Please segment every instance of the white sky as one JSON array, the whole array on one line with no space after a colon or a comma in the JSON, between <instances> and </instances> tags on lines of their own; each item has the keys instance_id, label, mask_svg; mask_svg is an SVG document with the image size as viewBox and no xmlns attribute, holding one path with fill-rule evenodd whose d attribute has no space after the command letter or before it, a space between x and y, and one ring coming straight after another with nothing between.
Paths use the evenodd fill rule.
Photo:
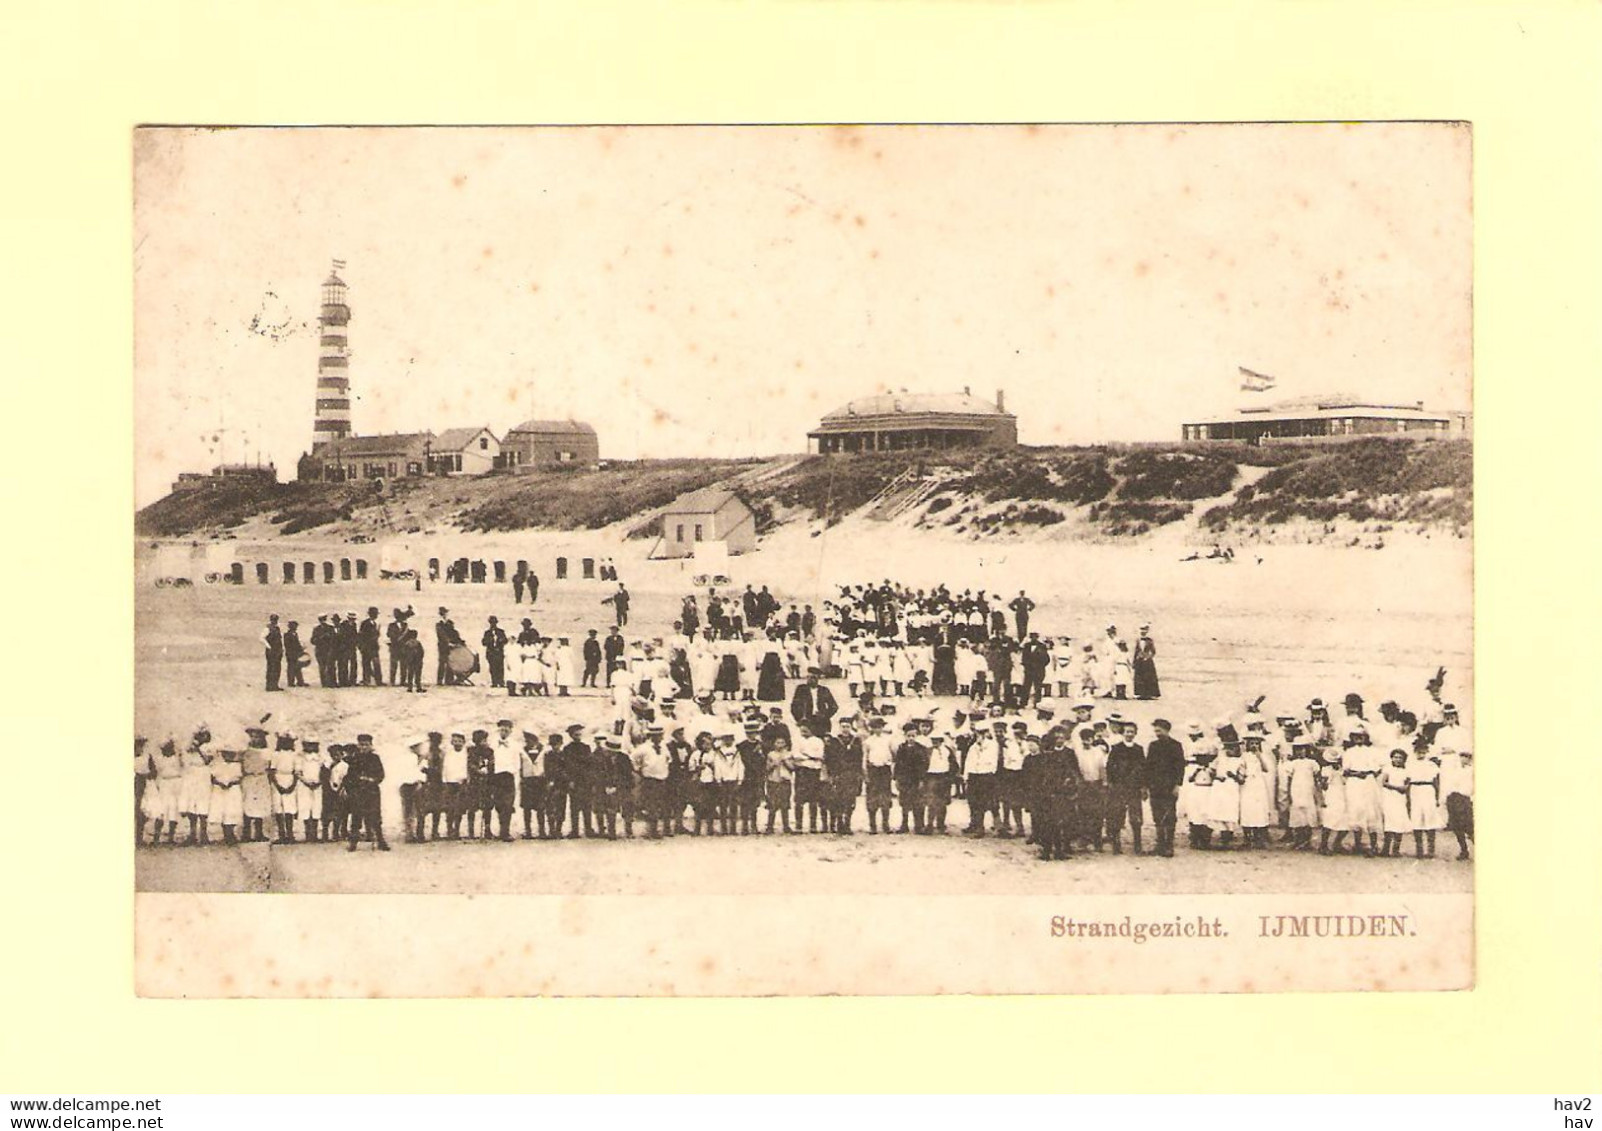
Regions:
<instances>
[{"instance_id":1,"label":"white sky","mask_svg":"<svg viewBox=\"0 0 1602 1131\"><path fill-rule=\"evenodd\" d=\"M1452 408L1469 407L1471 244L1469 129L1435 125L888 127L140 131L134 142L138 503L162 496L175 473L262 453L288 478L310 439L316 375L318 290L333 257L348 261L353 425L360 434L486 424L499 435L526 417L578 417L598 427L603 457L735 456L805 451L807 428L841 402L888 388L1006 394L1025 444L1178 439L1180 423L1251 400L1238 391L1238 365L1280 378L1265 400L1331 391Z\"/></svg>"}]
</instances>

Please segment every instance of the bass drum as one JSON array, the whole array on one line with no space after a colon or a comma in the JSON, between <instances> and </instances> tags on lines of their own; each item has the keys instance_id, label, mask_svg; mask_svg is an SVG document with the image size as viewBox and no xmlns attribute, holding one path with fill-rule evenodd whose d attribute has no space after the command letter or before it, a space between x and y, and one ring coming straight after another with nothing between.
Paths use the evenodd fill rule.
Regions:
<instances>
[{"instance_id":1,"label":"bass drum","mask_svg":"<svg viewBox=\"0 0 1602 1131\"><path fill-rule=\"evenodd\" d=\"M452 647L447 657L447 663L451 672L458 677L470 676L479 670L479 659L476 653L464 644L458 644Z\"/></svg>"}]
</instances>

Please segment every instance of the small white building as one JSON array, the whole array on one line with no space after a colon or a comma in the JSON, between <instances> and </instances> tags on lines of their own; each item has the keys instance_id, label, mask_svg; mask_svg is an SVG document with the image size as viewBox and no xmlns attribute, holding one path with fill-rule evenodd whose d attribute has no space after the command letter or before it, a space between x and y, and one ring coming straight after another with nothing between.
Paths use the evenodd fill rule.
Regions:
<instances>
[{"instance_id":1,"label":"small white building","mask_svg":"<svg viewBox=\"0 0 1602 1131\"><path fill-rule=\"evenodd\" d=\"M756 548L756 520L754 512L735 491L718 488L706 488L682 496L664 510L662 517L662 533L651 553L652 558L683 558L696 556L698 544L719 543L731 555L750 551Z\"/></svg>"},{"instance_id":2,"label":"small white building","mask_svg":"<svg viewBox=\"0 0 1602 1131\"><path fill-rule=\"evenodd\" d=\"M442 475L474 475L486 473L498 465L502 447L501 443L487 427L447 429L434 438L430 455L430 471Z\"/></svg>"}]
</instances>

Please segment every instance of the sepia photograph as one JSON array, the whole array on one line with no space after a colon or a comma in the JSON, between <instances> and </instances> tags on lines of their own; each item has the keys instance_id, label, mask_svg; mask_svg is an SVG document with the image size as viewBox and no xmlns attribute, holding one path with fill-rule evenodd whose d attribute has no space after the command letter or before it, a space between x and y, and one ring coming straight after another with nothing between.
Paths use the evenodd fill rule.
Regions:
<instances>
[{"instance_id":1,"label":"sepia photograph","mask_svg":"<svg viewBox=\"0 0 1602 1131\"><path fill-rule=\"evenodd\" d=\"M818 126L146 127L134 131L134 859L136 980L143 996L739 995L1460 990L1474 986L1472 135L1467 122L1346 122ZM359 965L293 942L313 928L369 954ZM497 940L470 963L449 957L487 931Z\"/></svg>"}]
</instances>

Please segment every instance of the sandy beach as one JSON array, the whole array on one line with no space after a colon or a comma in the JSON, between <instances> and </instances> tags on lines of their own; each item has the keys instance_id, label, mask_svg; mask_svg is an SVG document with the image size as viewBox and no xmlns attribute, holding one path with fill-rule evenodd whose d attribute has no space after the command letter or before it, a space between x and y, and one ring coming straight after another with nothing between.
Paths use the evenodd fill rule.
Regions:
<instances>
[{"instance_id":1,"label":"sandy beach","mask_svg":"<svg viewBox=\"0 0 1602 1131\"><path fill-rule=\"evenodd\" d=\"M1418 707L1437 665L1449 669L1446 691L1471 723L1472 589L1468 543L1455 540L1399 540L1379 552L1314 545L1240 547L1232 564L1180 561L1193 548L1173 536L1106 544L998 539L974 543L855 518L826 531L814 524L783 527L756 551L719 566L735 586L768 584L780 599L819 604L836 584L882 579L1013 594L1025 587L1038 603L1032 628L1084 638L1115 624L1128 635L1148 621L1158 643L1163 699L1116 706L1144 726L1160 715L1178 724L1244 714L1246 702L1265 694L1264 713L1300 711L1314 695L1335 700L1355 689L1374 706L1387 697ZM391 782L384 804L395 852L349 854L334 846L144 849L137 854L137 888L149 891L577 893L1093 892L1451 892L1472 890L1472 869L1444 842L1437 860L1332 858L1288 852L1189 852L1182 836L1175 860L1091 855L1068 863L1041 863L1017 840L867 836L680 839L629 844L595 841L408 845L400 842L400 808ZM192 589L157 588L145 570L136 588L136 728L153 741L184 738L203 720L221 742L243 741L242 727L270 713L269 727L340 742L368 730L390 765L429 730L488 728L501 716L543 734L569 722L601 722L610 708L602 696L511 700L487 684L409 695L384 687L263 693L259 634L269 611L309 628L319 614L412 606L426 627L443 604L471 644L493 613L511 630L526 615L546 634L575 635L609 625L605 582L555 579L539 566L566 537L531 533L471 541L478 556L526 558L543 574L538 605L514 607L510 586L368 581L309 586L197 585ZM627 637L663 636L703 564L644 561L649 543L616 539L609 548L635 599ZM282 539L285 558L352 552L308 537ZM952 828L967 821L960 801L952 812ZM960 707L956 701L924 700L923 706ZM434 670L430 631L425 677Z\"/></svg>"}]
</instances>

